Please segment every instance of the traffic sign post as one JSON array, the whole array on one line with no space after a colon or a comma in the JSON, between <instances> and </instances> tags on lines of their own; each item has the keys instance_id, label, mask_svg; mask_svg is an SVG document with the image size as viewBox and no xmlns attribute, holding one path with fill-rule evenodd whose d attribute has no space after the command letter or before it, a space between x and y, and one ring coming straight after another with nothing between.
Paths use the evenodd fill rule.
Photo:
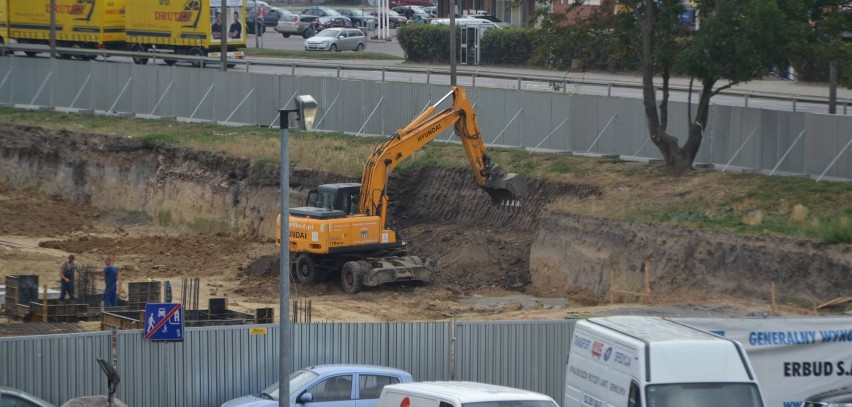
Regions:
<instances>
[{"instance_id":1,"label":"traffic sign post","mask_svg":"<svg viewBox=\"0 0 852 407\"><path fill-rule=\"evenodd\" d=\"M145 313L145 329L144 338L153 341L183 341L184 337L183 312L182 304L176 303L154 303L152 304L146 304Z\"/></svg>"}]
</instances>

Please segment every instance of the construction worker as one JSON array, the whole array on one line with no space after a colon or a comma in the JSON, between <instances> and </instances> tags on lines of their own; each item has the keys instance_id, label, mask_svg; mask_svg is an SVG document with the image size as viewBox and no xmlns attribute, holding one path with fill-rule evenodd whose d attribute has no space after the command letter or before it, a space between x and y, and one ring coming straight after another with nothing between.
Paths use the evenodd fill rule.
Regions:
<instances>
[{"instance_id":1,"label":"construction worker","mask_svg":"<svg viewBox=\"0 0 852 407\"><path fill-rule=\"evenodd\" d=\"M100 270L104 275L105 285L103 300L104 304L104 307L116 307L118 304L117 290L118 268L115 266L112 258L108 257L105 260L105 267Z\"/></svg>"},{"instance_id":2,"label":"construction worker","mask_svg":"<svg viewBox=\"0 0 852 407\"><path fill-rule=\"evenodd\" d=\"M68 256L66 261L61 264L59 272L61 280L60 282L61 286L61 291L59 299L61 301L65 301L66 294L68 294L69 301L74 301L74 285L75 273L77 270L78 266L75 262L75 255L72 254Z\"/></svg>"}]
</instances>

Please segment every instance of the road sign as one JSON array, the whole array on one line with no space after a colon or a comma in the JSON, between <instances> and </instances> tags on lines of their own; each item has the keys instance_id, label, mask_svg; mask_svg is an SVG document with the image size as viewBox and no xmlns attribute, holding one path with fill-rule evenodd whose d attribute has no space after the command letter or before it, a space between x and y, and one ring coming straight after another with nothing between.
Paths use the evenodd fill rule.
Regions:
<instances>
[{"instance_id":1,"label":"road sign","mask_svg":"<svg viewBox=\"0 0 852 407\"><path fill-rule=\"evenodd\" d=\"M183 311L181 304L177 303L155 303L153 304L146 304L145 313L145 331L144 338L154 341L182 341L184 336Z\"/></svg>"}]
</instances>

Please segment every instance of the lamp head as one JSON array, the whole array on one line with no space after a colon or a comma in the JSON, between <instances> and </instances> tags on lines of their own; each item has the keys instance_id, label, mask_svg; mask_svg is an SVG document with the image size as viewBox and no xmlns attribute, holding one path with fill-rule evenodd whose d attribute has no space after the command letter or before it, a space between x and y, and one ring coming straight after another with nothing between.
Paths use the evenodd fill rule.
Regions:
<instances>
[{"instance_id":1,"label":"lamp head","mask_svg":"<svg viewBox=\"0 0 852 407\"><path fill-rule=\"evenodd\" d=\"M309 95L299 95L294 98L297 106L300 125L299 125L302 130L312 130L314 126L318 105L314 98Z\"/></svg>"}]
</instances>

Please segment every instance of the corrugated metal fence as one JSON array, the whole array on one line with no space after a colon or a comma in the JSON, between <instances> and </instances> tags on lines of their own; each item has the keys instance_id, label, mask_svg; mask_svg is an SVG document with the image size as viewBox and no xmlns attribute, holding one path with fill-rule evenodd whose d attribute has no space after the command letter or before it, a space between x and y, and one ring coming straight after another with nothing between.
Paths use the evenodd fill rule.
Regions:
<instances>
[{"instance_id":1,"label":"corrugated metal fence","mask_svg":"<svg viewBox=\"0 0 852 407\"><path fill-rule=\"evenodd\" d=\"M96 63L11 57L0 59L0 72L7 72L0 80L0 103L128 113L144 116L181 118L267 126L277 125L278 109L287 106L295 94L310 94L320 103L318 128L364 135L390 134L406 125L429 104L446 94L448 90L444 85L348 80L334 78L289 76L147 65ZM467 89L474 104L486 143L531 149L590 154L616 154L626 157L660 159L660 153L647 136L642 100L599 96L582 96L546 91L523 91L480 87ZM806 174L816 178L829 177L852 180L852 117L777 111L714 105L697 162L713 164L728 171L747 169L768 173ZM687 104L671 103L669 133L685 141ZM452 134L439 136L450 140Z\"/></svg>"},{"instance_id":2,"label":"corrugated metal fence","mask_svg":"<svg viewBox=\"0 0 852 407\"><path fill-rule=\"evenodd\" d=\"M573 321L539 321L533 322L468 322L372 323L299 324L293 326L293 354L291 371L304 366L327 363L361 363L397 367L411 372L416 380L470 380L518 387L545 393L560 402ZM144 339L142 330L117 331L116 354L117 370L121 378L118 397L130 406L217 406L229 399L258 392L278 379L279 330L277 325L186 328L184 342L152 342ZM0 338L0 384L24 390L59 405L71 398L89 395L106 394L106 380L96 362L97 358L111 361L112 337L109 331L85 334ZM252 328L265 328L265 334L252 333Z\"/></svg>"}]
</instances>

